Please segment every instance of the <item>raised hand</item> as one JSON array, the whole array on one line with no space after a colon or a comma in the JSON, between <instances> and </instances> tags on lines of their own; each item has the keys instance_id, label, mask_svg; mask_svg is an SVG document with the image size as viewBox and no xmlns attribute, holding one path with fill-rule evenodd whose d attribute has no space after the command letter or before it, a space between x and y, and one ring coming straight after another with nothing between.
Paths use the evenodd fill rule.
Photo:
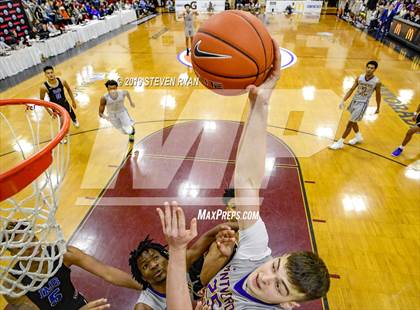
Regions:
<instances>
[{"instance_id":1,"label":"raised hand","mask_svg":"<svg viewBox=\"0 0 420 310\"><path fill-rule=\"evenodd\" d=\"M281 60L281 56L279 47L276 41L272 40L273 44L274 54L273 66L268 76L264 82L260 86L250 85L246 88L250 91L248 96L252 105L258 101L267 104L271 96L273 90L276 84L280 77Z\"/></svg>"},{"instance_id":2,"label":"raised hand","mask_svg":"<svg viewBox=\"0 0 420 310\"><path fill-rule=\"evenodd\" d=\"M221 254L227 257L229 257L232 255L236 240L236 235L235 231L229 228L230 229L220 230L216 236L216 243L219 250Z\"/></svg>"},{"instance_id":3,"label":"raised hand","mask_svg":"<svg viewBox=\"0 0 420 310\"><path fill-rule=\"evenodd\" d=\"M197 222L195 218L191 219L190 230L186 230L185 217L183 210L178 206L177 202L173 201L171 205L167 202L164 203L165 209L164 213L160 208L157 209L161 222L164 235L168 244L169 248L178 249L186 249L188 243L197 236Z\"/></svg>"}]
</instances>

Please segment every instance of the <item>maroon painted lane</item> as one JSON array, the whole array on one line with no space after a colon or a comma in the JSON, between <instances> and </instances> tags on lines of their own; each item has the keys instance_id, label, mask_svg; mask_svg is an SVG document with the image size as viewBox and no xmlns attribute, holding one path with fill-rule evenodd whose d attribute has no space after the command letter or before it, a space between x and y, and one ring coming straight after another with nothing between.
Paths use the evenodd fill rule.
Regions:
<instances>
[{"instance_id":1,"label":"maroon painted lane","mask_svg":"<svg viewBox=\"0 0 420 310\"><path fill-rule=\"evenodd\" d=\"M145 154L137 159L130 157L112 181L113 187L106 189L99 203L73 237L71 244L82 244L88 248L88 253L107 263L128 271L128 253L148 234L159 242L163 242L159 219L156 213L156 201L161 204L169 198L175 197L180 201L191 202L185 208L187 219L197 216L199 207L210 211L221 208L221 198L225 189L231 182L234 167L233 163L242 126L235 122L217 121L210 125L197 121L175 125L172 129L167 128L149 136L137 146ZM311 250L311 243L299 173L294 156L280 140L269 134L267 156L274 158L273 165L286 165L291 167L275 166L267 180L266 188L261 191L263 202L261 214L268 228L273 255L279 255L287 251L304 250ZM127 289L115 287L74 267L71 275L79 290L90 300L105 297L112 303L112 309L133 309L138 296L137 292ZM303 304L300 309L309 310L319 310L323 308L320 301ZM221 221L199 221L199 232L201 233ZM206 206L194 204L197 198L179 197L183 192L193 196L197 195L201 201L217 202ZM195 185L192 190L180 190L180 186L186 182ZM118 203L114 205L102 205L100 203L113 198ZM147 203L135 205L131 205L132 201L138 202L138 197Z\"/></svg>"}]
</instances>

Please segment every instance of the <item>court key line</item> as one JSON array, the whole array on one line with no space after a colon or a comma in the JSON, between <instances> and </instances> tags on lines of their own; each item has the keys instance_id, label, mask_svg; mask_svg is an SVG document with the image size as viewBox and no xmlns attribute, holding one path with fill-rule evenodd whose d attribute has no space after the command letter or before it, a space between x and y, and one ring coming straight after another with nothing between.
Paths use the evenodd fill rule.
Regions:
<instances>
[{"instance_id":1,"label":"court key line","mask_svg":"<svg viewBox=\"0 0 420 310\"><path fill-rule=\"evenodd\" d=\"M352 147L357 149L393 162L407 168L408 165L398 161L376 152L355 145L351 145L347 143L345 143L347 146ZM141 125L150 123L167 122L171 122L194 121L227 121L225 120L199 119L178 119L174 120L170 119L168 120L161 120L143 121L135 122L136 125ZM270 125L269 123L268 127L286 130L293 131L299 133L308 135L319 138L324 139L331 141L336 141L335 139L324 137L319 136L313 133L303 131L280 126ZM83 131L76 132L68 135L71 137L95 131L99 131L99 130L112 128L112 126L107 126L103 127L99 127ZM0 157L2 157L11 154L17 151L14 150L1 154L0 153ZM40 141L40 145L48 142L52 140Z\"/></svg>"},{"instance_id":2,"label":"court key line","mask_svg":"<svg viewBox=\"0 0 420 310\"><path fill-rule=\"evenodd\" d=\"M159 159L164 159L181 160L205 162L213 163L230 164L235 164L237 160L227 160L214 158L210 158L191 156L168 155L151 154L144 154L142 157L154 158ZM274 167L295 168L297 168L297 165L283 164L279 163L281 164L275 164Z\"/></svg>"}]
</instances>

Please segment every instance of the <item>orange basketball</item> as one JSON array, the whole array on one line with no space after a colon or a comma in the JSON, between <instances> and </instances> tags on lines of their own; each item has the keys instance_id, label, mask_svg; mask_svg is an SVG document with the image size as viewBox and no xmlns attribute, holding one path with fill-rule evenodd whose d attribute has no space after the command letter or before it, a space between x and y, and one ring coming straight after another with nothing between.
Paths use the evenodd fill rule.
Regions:
<instances>
[{"instance_id":1,"label":"orange basketball","mask_svg":"<svg viewBox=\"0 0 420 310\"><path fill-rule=\"evenodd\" d=\"M192 65L195 72L203 85L216 92L225 95L235 95L246 92L243 90L249 85L253 84L257 86L261 84L265 79L271 68L274 54L271 36L261 21L250 13L237 10L228 10L213 16L206 21L199 29L194 37L191 56Z\"/></svg>"}]
</instances>

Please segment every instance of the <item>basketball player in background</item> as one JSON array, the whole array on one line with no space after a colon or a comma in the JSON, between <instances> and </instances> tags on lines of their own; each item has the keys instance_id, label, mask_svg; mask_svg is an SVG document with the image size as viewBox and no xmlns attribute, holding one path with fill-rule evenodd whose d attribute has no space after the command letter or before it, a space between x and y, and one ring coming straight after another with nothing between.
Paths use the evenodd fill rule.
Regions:
<instances>
[{"instance_id":1,"label":"basketball player in background","mask_svg":"<svg viewBox=\"0 0 420 310\"><path fill-rule=\"evenodd\" d=\"M375 114L379 114L381 99L381 84L379 78L374 75L374 73L378 67L378 62L371 60L366 65L366 73L359 76L355 81L352 87L346 94L342 102L340 103L339 108L343 110L345 101L351 96L355 89L356 93L351 102L347 110L351 113L350 119L342 136L339 140L332 144L329 148L335 150L343 148L344 144L344 141L353 129L355 133L355 137L349 141L349 145L354 145L363 141L363 138L359 130L358 122L362 120L369 104L369 101L374 91L376 91L376 99L377 107Z\"/></svg>"},{"instance_id":2,"label":"basketball player in background","mask_svg":"<svg viewBox=\"0 0 420 310\"><path fill-rule=\"evenodd\" d=\"M55 76L54 69L52 66L46 66L43 70L47 79L44 83L40 88L40 99L44 100L46 92L47 93L51 102L58 104L67 110L75 127L79 129L79 122L78 122L74 111L77 107L74 96L70 87L66 81L59 78ZM64 87L66 89L71 99L72 104L70 105L65 96ZM50 109L46 109L51 116L56 117Z\"/></svg>"},{"instance_id":3,"label":"basketball player in background","mask_svg":"<svg viewBox=\"0 0 420 310\"><path fill-rule=\"evenodd\" d=\"M392 156L396 157L400 155L403 151L405 146L409 143L413 135L420 132L420 104L419 104L415 113L413 117L413 121L415 122L415 125L408 130L404 139L401 145L396 149L392 152Z\"/></svg>"},{"instance_id":4,"label":"basketball player in background","mask_svg":"<svg viewBox=\"0 0 420 310\"><path fill-rule=\"evenodd\" d=\"M75 247L71 246L67 246L67 251L63 257L63 263L56 273L38 290L28 292L21 297L15 298L4 295L12 310L52 310L56 309L67 310L97 310L110 308L110 306L105 299L101 299L88 303L82 295L77 290L71 281L71 266L77 266L93 274L114 285L139 290L143 287L127 273L123 271L105 264ZM32 235L29 222L24 222L10 221L2 235L1 243L6 242L10 242L11 237L14 244L19 244L36 243L38 240L36 236ZM11 255L16 257L16 263L13 270L22 270L27 267L28 259L20 259L20 257L27 257L33 255L36 259L40 254L41 248L29 247L25 249L18 246L7 248ZM29 267L29 272L37 272L39 265L34 259ZM25 285L29 285L32 281L31 276L25 276L21 282ZM47 248L48 251L52 251L52 248ZM49 266L43 264L45 269ZM42 270L45 274L47 270ZM14 276L10 273L10 278ZM54 264L58 264L57 260Z\"/></svg>"},{"instance_id":5,"label":"basketball player in background","mask_svg":"<svg viewBox=\"0 0 420 310\"><path fill-rule=\"evenodd\" d=\"M130 95L128 91L122 90L118 90L118 85L117 81L113 80L108 80L105 84L108 91L105 95L101 97L100 101L99 112L99 117L107 119L117 129L121 131L125 134L129 135L129 142L134 142L134 137L135 133L134 122L131 118L124 104L125 97L127 97L131 107L135 109L135 104L133 103ZM104 113L105 107L107 111L107 115L105 117Z\"/></svg>"},{"instance_id":6,"label":"basketball player in background","mask_svg":"<svg viewBox=\"0 0 420 310\"><path fill-rule=\"evenodd\" d=\"M214 12L214 6L212 2L210 0L207 8L207 12L210 14L208 15L212 15Z\"/></svg>"},{"instance_id":7,"label":"basketball player in background","mask_svg":"<svg viewBox=\"0 0 420 310\"><path fill-rule=\"evenodd\" d=\"M184 4L185 11L178 16L184 18L185 36L187 52L187 56L188 56L190 52L190 48L192 45L193 37L195 33L194 24L194 16L198 16L199 15L197 11L192 10L190 5L188 4Z\"/></svg>"},{"instance_id":8,"label":"basketball player in background","mask_svg":"<svg viewBox=\"0 0 420 310\"><path fill-rule=\"evenodd\" d=\"M298 252L286 253L280 257L272 258L270 249L268 245L269 240L266 227L261 217L251 220L244 216L239 216L239 240L237 250L230 262L213 277L205 288L204 303L213 310L222 309L278 309L278 307L289 309L300 306L296 303L324 297L329 290L330 282L328 270L325 264L316 254L309 252ZM268 105L273 90L280 76L280 53L278 45L273 41L275 54L273 68L265 82L259 87L252 85L248 87L250 104L250 110L239 144L234 175L235 195L235 209L241 213L248 212L260 212L261 199L259 192L265 176L265 163L267 146ZM182 289L178 283L183 278L176 266L183 266L184 254L178 248L171 257L174 261L169 265L168 280L168 307L174 309L192 309L179 306L186 305L190 306L187 299L185 281ZM193 219L191 226L191 231L184 231L185 221L175 203L172 218L177 211L178 227L173 231L174 225L169 229L169 206L165 204L165 213L158 211L164 231L175 240L170 241L179 241L178 246L185 242L196 233L196 224ZM178 280L173 281L175 276Z\"/></svg>"}]
</instances>

